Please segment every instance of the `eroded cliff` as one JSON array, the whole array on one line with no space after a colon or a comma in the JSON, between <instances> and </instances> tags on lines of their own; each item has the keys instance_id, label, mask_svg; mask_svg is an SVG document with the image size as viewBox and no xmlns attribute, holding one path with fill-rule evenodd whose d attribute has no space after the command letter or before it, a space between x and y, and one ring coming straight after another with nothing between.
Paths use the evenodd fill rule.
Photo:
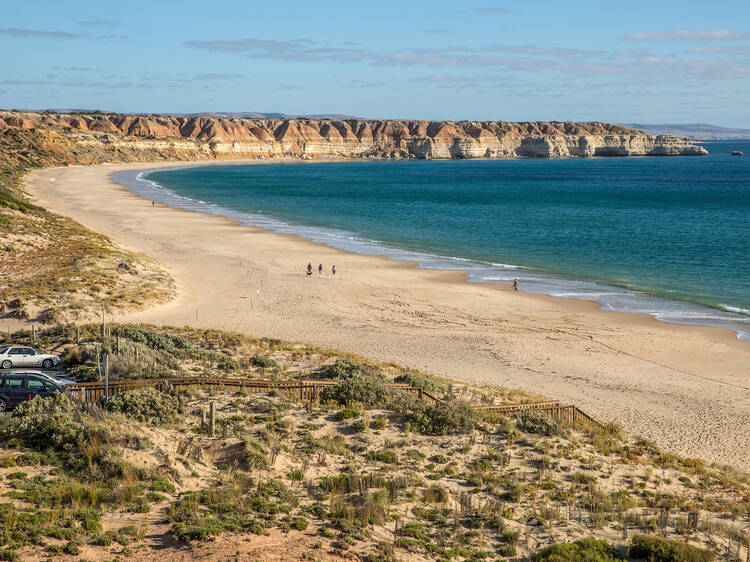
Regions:
<instances>
[{"instance_id":1,"label":"eroded cliff","mask_svg":"<svg viewBox=\"0 0 750 562\"><path fill-rule=\"evenodd\" d=\"M74 114L7 112L0 111L0 132L4 129L45 131L59 137L61 145L71 144L84 157L87 153L92 161L112 160L250 158L292 158L315 159L356 158L506 158L537 157L552 158L605 156L704 155L707 151L689 140L665 135L654 135L617 125L594 122L456 122L371 120L243 119L204 117L174 117L108 114Z\"/></svg>"}]
</instances>

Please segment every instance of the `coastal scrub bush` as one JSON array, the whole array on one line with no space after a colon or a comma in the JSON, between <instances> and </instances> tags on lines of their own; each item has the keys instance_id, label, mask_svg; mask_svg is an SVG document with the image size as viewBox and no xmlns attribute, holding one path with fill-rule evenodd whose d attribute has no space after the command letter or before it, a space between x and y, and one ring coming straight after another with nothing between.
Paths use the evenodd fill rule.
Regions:
<instances>
[{"instance_id":1,"label":"coastal scrub bush","mask_svg":"<svg viewBox=\"0 0 750 562\"><path fill-rule=\"evenodd\" d=\"M445 392L445 386L439 381L431 376L422 374L417 372L409 371L398 376L394 381L407 384L413 387L421 389L431 393L442 394Z\"/></svg>"},{"instance_id":2,"label":"coastal scrub bush","mask_svg":"<svg viewBox=\"0 0 750 562\"><path fill-rule=\"evenodd\" d=\"M324 401L331 400L346 406L354 404L360 404L368 408L378 407L387 408L392 404L393 392L384 386L377 377L357 373L340 381L336 386L325 388L321 396Z\"/></svg>"},{"instance_id":3,"label":"coastal scrub bush","mask_svg":"<svg viewBox=\"0 0 750 562\"><path fill-rule=\"evenodd\" d=\"M276 367L277 365L276 361L269 357L265 355L260 354L256 354L251 357L250 362L253 366L264 368L269 368Z\"/></svg>"},{"instance_id":4,"label":"coastal scrub bush","mask_svg":"<svg viewBox=\"0 0 750 562\"><path fill-rule=\"evenodd\" d=\"M357 362L350 359L337 359L333 364L326 366L324 375L328 378L343 380L359 375L367 375L383 379L383 377L376 365L365 363Z\"/></svg>"},{"instance_id":5,"label":"coastal scrub bush","mask_svg":"<svg viewBox=\"0 0 750 562\"><path fill-rule=\"evenodd\" d=\"M343 421L348 419L352 419L358 417L360 415L358 410L350 408L345 408L340 410L336 413L335 417L337 421Z\"/></svg>"},{"instance_id":6,"label":"coastal scrub bush","mask_svg":"<svg viewBox=\"0 0 750 562\"><path fill-rule=\"evenodd\" d=\"M703 549L681 542L662 538L654 536L640 535L633 535L632 542L629 552L629 557L639 559L643 559L652 562L708 562L716 559L716 554L708 550Z\"/></svg>"},{"instance_id":7,"label":"coastal scrub bush","mask_svg":"<svg viewBox=\"0 0 750 562\"><path fill-rule=\"evenodd\" d=\"M454 400L449 402L438 402L434 404L429 404L422 402L415 402L406 417L410 427L420 433L428 435L442 435L468 433L474 429L479 417L476 411L465 401Z\"/></svg>"},{"instance_id":8,"label":"coastal scrub bush","mask_svg":"<svg viewBox=\"0 0 750 562\"><path fill-rule=\"evenodd\" d=\"M557 543L546 547L534 555L533 560L537 562L614 562L622 559L617 556L616 551L604 540L599 540L588 537L577 540L572 543Z\"/></svg>"},{"instance_id":9,"label":"coastal scrub bush","mask_svg":"<svg viewBox=\"0 0 750 562\"><path fill-rule=\"evenodd\" d=\"M133 342L140 343L152 349L166 351L176 355L180 355L179 350L188 350L194 347L192 343L180 335L170 333L165 330L159 330L149 327L141 325L122 324L115 328L114 335L127 339Z\"/></svg>"},{"instance_id":10,"label":"coastal scrub bush","mask_svg":"<svg viewBox=\"0 0 750 562\"><path fill-rule=\"evenodd\" d=\"M525 432L538 435L544 435L549 436L561 434L561 429L560 425L543 412L532 410L525 410L518 416L517 427Z\"/></svg>"},{"instance_id":11,"label":"coastal scrub bush","mask_svg":"<svg viewBox=\"0 0 750 562\"><path fill-rule=\"evenodd\" d=\"M46 398L36 397L32 400L23 402L16 408L9 423L3 430L4 439L19 439L26 444L39 450L44 450L50 447L56 450L61 450L72 446L81 441L86 431L81 421L78 409L62 394L57 394L52 397Z\"/></svg>"},{"instance_id":12,"label":"coastal scrub bush","mask_svg":"<svg viewBox=\"0 0 750 562\"><path fill-rule=\"evenodd\" d=\"M119 412L138 421L157 424L169 423L177 420L182 411L180 403L178 399L153 388L142 388L126 391L116 395L107 403L107 409L112 412Z\"/></svg>"}]
</instances>

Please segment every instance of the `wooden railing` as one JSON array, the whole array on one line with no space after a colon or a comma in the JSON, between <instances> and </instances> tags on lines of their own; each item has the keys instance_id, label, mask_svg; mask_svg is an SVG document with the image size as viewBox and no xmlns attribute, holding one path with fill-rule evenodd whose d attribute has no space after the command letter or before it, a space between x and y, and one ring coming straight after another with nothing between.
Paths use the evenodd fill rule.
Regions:
<instances>
[{"instance_id":1,"label":"wooden railing","mask_svg":"<svg viewBox=\"0 0 750 562\"><path fill-rule=\"evenodd\" d=\"M542 411L555 421L570 425L583 421L600 425L600 423L574 405L564 404L557 401L547 401L545 402L483 406L476 407L481 412L487 412L511 415L526 410L531 410Z\"/></svg>"},{"instance_id":2,"label":"wooden railing","mask_svg":"<svg viewBox=\"0 0 750 562\"><path fill-rule=\"evenodd\" d=\"M224 388L242 388L254 392L265 393L273 391L281 391L301 401L319 401L323 390L328 387L337 385L340 381L314 380L297 380L279 381L226 377L176 377L172 378L121 380L109 382L109 397L113 396L127 390L144 387L153 387L174 388L190 386L208 386ZM477 411L512 415L527 410L542 411L555 421L570 425L583 421L601 425L597 421L573 405L566 405L554 400L545 402L476 406ZM78 404L91 404L96 403L105 397L105 382L92 382L90 383L75 383L67 386L66 391L71 400ZM441 401L437 397L422 389L399 383L385 383L384 387L402 390L413 394L424 400L434 403Z\"/></svg>"},{"instance_id":3,"label":"wooden railing","mask_svg":"<svg viewBox=\"0 0 750 562\"><path fill-rule=\"evenodd\" d=\"M299 400L312 401L318 401L324 388L337 385L339 381L307 380L273 381L232 377L221 378L216 377L176 377L172 378L121 380L109 382L109 393L110 397L127 390L143 387L163 387L208 386L231 388L243 388L255 392L283 391ZM106 389L104 382L73 383L66 387L67 394L74 403L83 404L95 403L105 396ZM404 384L396 383L385 383L384 387L402 390L416 395L425 400L432 402L439 401L436 397L421 389Z\"/></svg>"}]
</instances>

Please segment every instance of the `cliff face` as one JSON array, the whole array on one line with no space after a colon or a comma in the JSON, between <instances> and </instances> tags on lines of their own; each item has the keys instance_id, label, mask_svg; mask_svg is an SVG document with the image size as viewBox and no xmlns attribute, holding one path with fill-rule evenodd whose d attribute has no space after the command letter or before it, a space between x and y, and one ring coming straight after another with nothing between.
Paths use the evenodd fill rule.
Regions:
<instances>
[{"instance_id":1,"label":"cliff face","mask_svg":"<svg viewBox=\"0 0 750 562\"><path fill-rule=\"evenodd\" d=\"M167 117L111 114L69 114L10 112L0 112L0 130L40 130L55 133L82 151L97 154L96 160L107 159L104 154L111 154L113 161L155 159L273 158L331 159L338 158L417 158L421 159L538 157L551 158L608 156L703 155L708 151L688 140L666 135L653 135L623 126L593 122L454 122L369 120L243 119L204 117Z\"/></svg>"}]
</instances>

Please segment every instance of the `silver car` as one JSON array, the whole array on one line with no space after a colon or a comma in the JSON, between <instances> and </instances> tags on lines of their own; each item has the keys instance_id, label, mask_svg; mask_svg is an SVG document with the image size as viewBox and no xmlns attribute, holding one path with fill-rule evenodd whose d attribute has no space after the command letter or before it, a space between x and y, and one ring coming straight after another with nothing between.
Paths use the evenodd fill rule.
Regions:
<instances>
[{"instance_id":1,"label":"silver car","mask_svg":"<svg viewBox=\"0 0 750 562\"><path fill-rule=\"evenodd\" d=\"M45 369L50 369L54 366L60 363L60 359L57 355L39 353L31 347L21 346L9 346L0 349L0 368L4 369L8 369L16 367L41 367Z\"/></svg>"}]
</instances>

